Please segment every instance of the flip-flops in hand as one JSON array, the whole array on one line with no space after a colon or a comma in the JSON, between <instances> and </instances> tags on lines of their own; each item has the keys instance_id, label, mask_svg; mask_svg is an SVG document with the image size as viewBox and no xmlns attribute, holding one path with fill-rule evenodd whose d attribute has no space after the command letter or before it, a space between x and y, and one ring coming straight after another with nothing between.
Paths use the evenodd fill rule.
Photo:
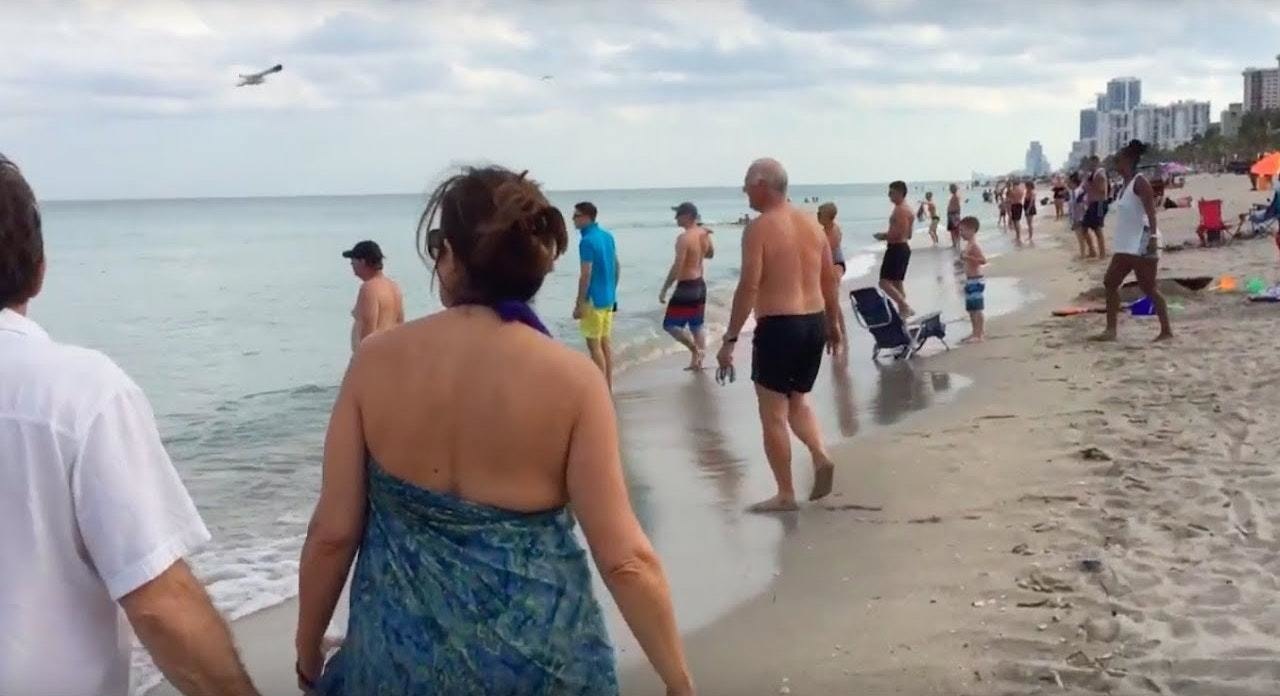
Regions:
<instances>
[{"instance_id":1,"label":"flip-flops in hand","mask_svg":"<svg viewBox=\"0 0 1280 696\"><path fill-rule=\"evenodd\" d=\"M731 365L726 366L722 366L717 369L715 378L717 383L723 386L724 384L733 383L736 379L736 373L735 368Z\"/></svg>"}]
</instances>

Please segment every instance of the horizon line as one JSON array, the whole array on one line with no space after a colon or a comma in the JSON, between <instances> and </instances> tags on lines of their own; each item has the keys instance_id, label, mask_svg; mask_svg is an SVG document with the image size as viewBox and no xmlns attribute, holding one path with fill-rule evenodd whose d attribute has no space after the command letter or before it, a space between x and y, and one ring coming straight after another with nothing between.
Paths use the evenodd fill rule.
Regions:
<instances>
[{"instance_id":1,"label":"horizon line","mask_svg":"<svg viewBox=\"0 0 1280 696\"><path fill-rule=\"evenodd\" d=\"M285 199L338 198L381 197L428 195L427 191L412 192L338 193L274 194L187 196L108 197L88 198L59 197L38 199L38 203L113 203L136 202L168 202L218 200L262 200ZM711 189L740 188L739 184L726 185L704 185L647 187L639 186L608 188L544 188L547 193L662 191L686 191L692 189ZM809 183L792 183L789 187L859 186L880 184L887 185L890 180L880 181ZM955 179L925 180L907 183L968 183L974 180L969 177ZM984 174L982 179L992 179L992 175Z\"/></svg>"}]
</instances>

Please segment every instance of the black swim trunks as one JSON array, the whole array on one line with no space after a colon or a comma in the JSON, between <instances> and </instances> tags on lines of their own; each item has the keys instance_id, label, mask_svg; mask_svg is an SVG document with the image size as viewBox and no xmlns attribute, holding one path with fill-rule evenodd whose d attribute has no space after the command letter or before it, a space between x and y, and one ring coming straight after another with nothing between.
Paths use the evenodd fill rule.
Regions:
<instances>
[{"instance_id":1,"label":"black swim trunks","mask_svg":"<svg viewBox=\"0 0 1280 696\"><path fill-rule=\"evenodd\" d=\"M950 232L957 232L959 229L959 225L961 218L961 213L957 211L949 211L947 214L947 222L946 229Z\"/></svg>"},{"instance_id":2,"label":"black swim trunks","mask_svg":"<svg viewBox=\"0 0 1280 696\"><path fill-rule=\"evenodd\" d=\"M880 273L880 280L903 281L906 275L911 253L911 249L908 243L904 242L888 243L882 262Z\"/></svg>"},{"instance_id":3,"label":"black swim trunks","mask_svg":"<svg viewBox=\"0 0 1280 696\"><path fill-rule=\"evenodd\" d=\"M1081 225L1084 229L1095 230L1099 230L1103 229L1106 212L1105 202L1096 201L1088 204L1083 217Z\"/></svg>"},{"instance_id":4,"label":"black swim trunks","mask_svg":"<svg viewBox=\"0 0 1280 696\"><path fill-rule=\"evenodd\" d=\"M1010 207L1010 216L1012 221L1017 222L1021 220L1023 212L1023 205L1020 203L1013 203Z\"/></svg>"},{"instance_id":5,"label":"black swim trunks","mask_svg":"<svg viewBox=\"0 0 1280 696\"><path fill-rule=\"evenodd\" d=\"M780 394L805 393L811 391L818 374L826 341L826 317L820 312L816 314L767 316L759 319L753 335L752 381L761 387Z\"/></svg>"}]
</instances>

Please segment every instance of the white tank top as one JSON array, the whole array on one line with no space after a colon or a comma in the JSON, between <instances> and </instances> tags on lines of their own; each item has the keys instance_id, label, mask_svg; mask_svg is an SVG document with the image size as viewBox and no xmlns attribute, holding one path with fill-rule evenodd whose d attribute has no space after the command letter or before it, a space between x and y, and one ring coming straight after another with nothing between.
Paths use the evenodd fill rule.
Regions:
<instances>
[{"instance_id":1,"label":"white tank top","mask_svg":"<svg viewBox=\"0 0 1280 696\"><path fill-rule=\"evenodd\" d=\"M1146 211L1139 196L1134 191L1134 184L1141 175L1135 175L1125 187L1115 201L1111 210L1114 222L1114 236L1113 247L1115 252L1140 256L1147 256L1150 238L1159 232L1148 230L1148 221Z\"/></svg>"}]
</instances>

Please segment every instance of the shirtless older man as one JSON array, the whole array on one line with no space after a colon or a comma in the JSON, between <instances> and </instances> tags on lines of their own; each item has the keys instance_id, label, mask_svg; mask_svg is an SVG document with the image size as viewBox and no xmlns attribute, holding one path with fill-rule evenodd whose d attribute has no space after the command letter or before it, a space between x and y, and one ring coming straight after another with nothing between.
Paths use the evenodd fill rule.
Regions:
<instances>
[{"instance_id":1,"label":"shirtless older man","mask_svg":"<svg viewBox=\"0 0 1280 696\"><path fill-rule=\"evenodd\" d=\"M704 329L705 307L707 293L703 267L704 260L714 256L711 232L700 225L698 211L694 203L684 202L673 208L676 221L682 230L675 242L675 258L659 295L659 302L667 305L662 327L691 353L691 362L686 370L701 370L706 346ZM674 283L675 290L668 304L667 294Z\"/></svg>"},{"instance_id":2,"label":"shirtless older man","mask_svg":"<svg viewBox=\"0 0 1280 696\"><path fill-rule=\"evenodd\" d=\"M748 508L752 512L778 512L798 509L792 480L790 429L810 451L815 471L810 500L817 500L831 493L835 466L824 446L819 424L807 400L819 370L824 346L832 353L841 345L836 275L830 246L814 215L793 207L787 200L787 174L779 161L763 158L750 164L743 186L751 207L761 214L744 229L740 280L733 299L729 325L717 358L722 371L732 368L735 343L746 320L754 310L757 322L753 338L752 379L756 388L766 456L777 484L777 494Z\"/></svg>"},{"instance_id":3,"label":"shirtless older man","mask_svg":"<svg viewBox=\"0 0 1280 696\"><path fill-rule=\"evenodd\" d=\"M367 240L358 243L350 250L343 252L342 256L350 260L353 273L362 281L352 313L354 319L351 334L351 348L353 352L367 336L404 323L403 297L399 286L383 273L384 256L377 243Z\"/></svg>"}]
</instances>

